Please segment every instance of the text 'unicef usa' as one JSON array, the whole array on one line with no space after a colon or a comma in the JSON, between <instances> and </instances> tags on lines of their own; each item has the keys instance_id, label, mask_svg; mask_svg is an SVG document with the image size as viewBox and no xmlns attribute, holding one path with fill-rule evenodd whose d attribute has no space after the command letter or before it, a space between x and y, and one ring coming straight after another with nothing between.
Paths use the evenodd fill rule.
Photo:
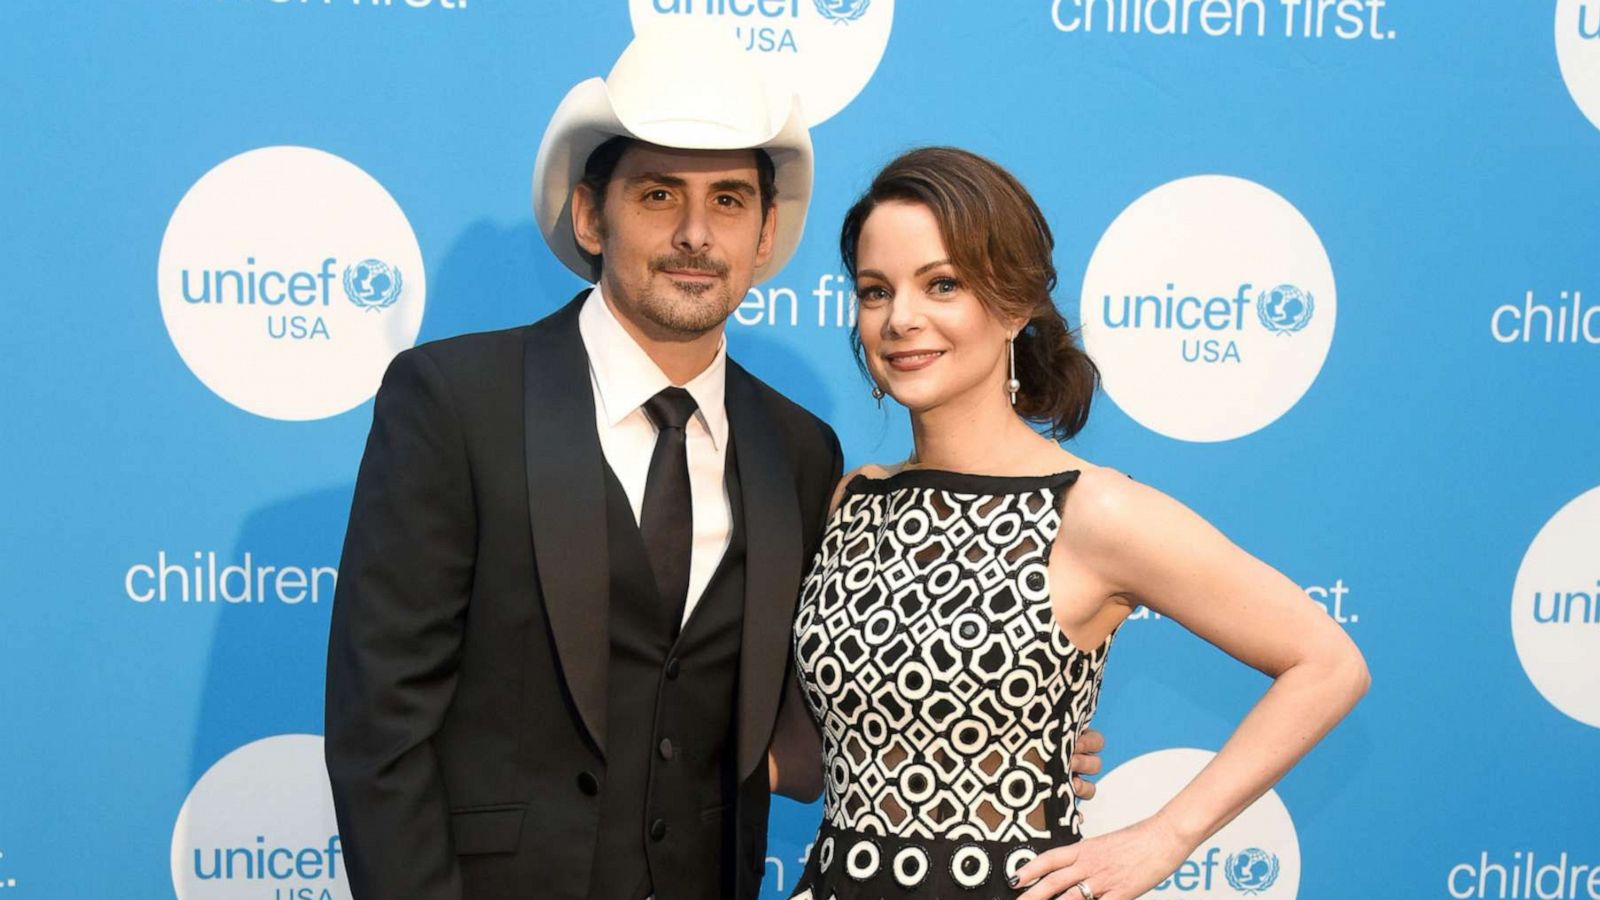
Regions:
<instances>
[{"instance_id":1,"label":"text 'unicef usa'","mask_svg":"<svg viewBox=\"0 0 1600 900\"><path fill-rule=\"evenodd\" d=\"M1059 32L1226 37L1281 35L1285 38L1355 40L1394 40L1397 33L1380 22L1389 0L1052 0L1052 23Z\"/></svg>"}]
</instances>

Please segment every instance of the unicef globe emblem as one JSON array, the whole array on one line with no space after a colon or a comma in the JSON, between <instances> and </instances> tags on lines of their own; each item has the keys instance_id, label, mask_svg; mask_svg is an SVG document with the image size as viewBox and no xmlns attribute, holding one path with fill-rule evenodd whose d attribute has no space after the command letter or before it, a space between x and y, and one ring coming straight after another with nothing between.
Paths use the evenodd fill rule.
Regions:
<instances>
[{"instance_id":1,"label":"unicef globe emblem","mask_svg":"<svg viewBox=\"0 0 1600 900\"><path fill-rule=\"evenodd\" d=\"M820 15L836 23L845 23L852 22L862 17L871 5L871 0L813 0L814 5Z\"/></svg>"},{"instance_id":2,"label":"unicef globe emblem","mask_svg":"<svg viewBox=\"0 0 1600 900\"><path fill-rule=\"evenodd\" d=\"M1254 895L1271 887L1279 876L1279 860L1277 855L1252 846L1227 857L1224 874L1231 887L1248 895Z\"/></svg>"},{"instance_id":3,"label":"unicef globe emblem","mask_svg":"<svg viewBox=\"0 0 1600 900\"><path fill-rule=\"evenodd\" d=\"M349 265L344 269L342 281L347 296L353 304L368 311L384 309L394 304L399 297L402 287L402 278L398 269L378 259L369 258Z\"/></svg>"},{"instance_id":4,"label":"unicef globe emblem","mask_svg":"<svg viewBox=\"0 0 1600 900\"><path fill-rule=\"evenodd\" d=\"M1281 284L1259 294L1257 300L1258 317L1264 327L1275 333L1286 334L1301 330L1311 319L1314 308L1314 299L1311 294L1289 284Z\"/></svg>"}]
</instances>

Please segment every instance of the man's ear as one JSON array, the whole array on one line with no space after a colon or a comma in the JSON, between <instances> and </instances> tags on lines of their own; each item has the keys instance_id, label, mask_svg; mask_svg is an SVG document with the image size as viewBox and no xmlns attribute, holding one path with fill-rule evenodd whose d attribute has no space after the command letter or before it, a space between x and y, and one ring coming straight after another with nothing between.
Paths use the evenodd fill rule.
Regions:
<instances>
[{"instance_id":1,"label":"man's ear","mask_svg":"<svg viewBox=\"0 0 1600 900\"><path fill-rule=\"evenodd\" d=\"M589 185L581 182L574 187L571 200L572 224L575 239L580 248L594 256L600 256L605 231L601 205L604 198L596 197Z\"/></svg>"},{"instance_id":2,"label":"man's ear","mask_svg":"<svg viewBox=\"0 0 1600 900\"><path fill-rule=\"evenodd\" d=\"M776 204L768 208L764 217L758 243L756 258L756 267L764 266L770 259L774 251L775 239L775 234L779 212Z\"/></svg>"}]
</instances>

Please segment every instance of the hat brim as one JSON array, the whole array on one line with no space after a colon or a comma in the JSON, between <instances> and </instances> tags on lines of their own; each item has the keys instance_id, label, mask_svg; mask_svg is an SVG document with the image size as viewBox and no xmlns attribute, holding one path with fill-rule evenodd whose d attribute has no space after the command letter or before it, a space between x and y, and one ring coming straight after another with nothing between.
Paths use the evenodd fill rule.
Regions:
<instances>
[{"instance_id":1,"label":"hat brim","mask_svg":"<svg viewBox=\"0 0 1600 900\"><path fill-rule=\"evenodd\" d=\"M548 247L565 266L587 281L593 278L592 266L577 244L572 227L571 196L593 151L611 137L621 136L676 149L765 149L774 164L777 220L771 257L754 271L754 283L764 282L781 269L793 255L801 240L813 185L813 153L808 129L797 100L790 101L788 118L773 132L752 143L748 134L735 133L705 121L654 122L631 128L619 118L603 78L591 78L575 86L559 104L543 136L534 168L532 187L533 213Z\"/></svg>"}]
</instances>

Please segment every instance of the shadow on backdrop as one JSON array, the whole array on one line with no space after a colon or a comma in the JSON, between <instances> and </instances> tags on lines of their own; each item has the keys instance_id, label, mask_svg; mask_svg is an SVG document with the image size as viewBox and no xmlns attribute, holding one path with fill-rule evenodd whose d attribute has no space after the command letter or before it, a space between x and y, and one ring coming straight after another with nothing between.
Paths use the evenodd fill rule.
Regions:
<instances>
[{"instance_id":1,"label":"shadow on backdrop","mask_svg":"<svg viewBox=\"0 0 1600 900\"><path fill-rule=\"evenodd\" d=\"M268 736L293 733L319 734L323 733L323 684L333 579L325 577L314 581L301 601L291 606L270 595L261 602L236 605L220 604L195 725L190 769L193 782L220 758L243 745ZM245 519L230 553L219 565L241 563L248 552L252 566L300 566L310 574L313 567L336 567L354 484L296 496L258 509Z\"/></svg>"},{"instance_id":2,"label":"shadow on backdrop","mask_svg":"<svg viewBox=\"0 0 1600 900\"><path fill-rule=\"evenodd\" d=\"M446 252L442 260L431 268L428 305L417 342L421 343L468 333L526 325L553 313L586 286L552 256L531 219L505 227L485 218L470 223Z\"/></svg>"}]
</instances>

